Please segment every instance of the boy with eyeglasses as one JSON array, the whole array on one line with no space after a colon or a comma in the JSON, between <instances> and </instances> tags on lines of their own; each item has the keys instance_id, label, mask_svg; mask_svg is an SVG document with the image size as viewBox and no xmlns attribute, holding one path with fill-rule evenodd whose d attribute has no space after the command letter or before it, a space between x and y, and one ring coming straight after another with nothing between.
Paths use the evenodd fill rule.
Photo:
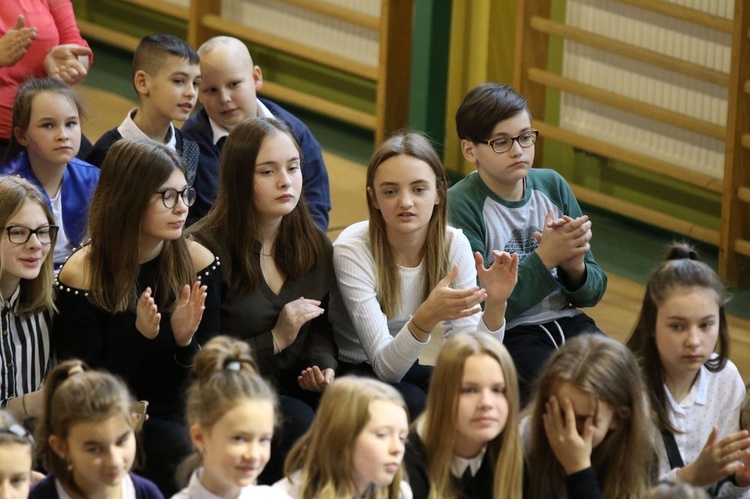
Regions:
<instances>
[{"instance_id":1,"label":"boy with eyeglasses","mask_svg":"<svg viewBox=\"0 0 750 499\"><path fill-rule=\"evenodd\" d=\"M496 83L485 83L469 91L456 113L456 126L464 158L477 168L449 190L449 211L451 224L463 230L478 256L477 264L489 265L498 251L520 254L518 284L509 299L506 312L507 325L504 343L513 357L518 369L522 400L528 399L534 381L550 354L569 338L582 333L601 333L593 320L576 308L596 305L606 290L607 278L590 253L591 221L582 212L567 182L552 169L532 168L538 131L531 128L531 116L525 99L509 86Z\"/></svg>"}]
</instances>

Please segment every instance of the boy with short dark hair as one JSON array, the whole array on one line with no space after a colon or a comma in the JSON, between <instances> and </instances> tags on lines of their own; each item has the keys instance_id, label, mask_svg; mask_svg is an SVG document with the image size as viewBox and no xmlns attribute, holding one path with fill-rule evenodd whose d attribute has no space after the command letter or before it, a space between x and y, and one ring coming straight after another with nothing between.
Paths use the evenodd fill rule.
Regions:
<instances>
[{"instance_id":1,"label":"boy with short dark hair","mask_svg":"<svg viewBox=\"0 0 750 499\"><path fill-rule=\"evenodd\" d=\"M100 167L112 144L123 138L134 139L151 139L165 144L179 153L188 173L188 183L193 184L199 158L199 147L194 141L183 136L179 129L173 127L172 120L183 121L187 120L196 103L200 78L199 54L185 41L171 34L151 34L141 40L134 54L132 68L133 84L139 100L138 107L130 111L123 122L117 127L105 133L96 143L86 159L89 162Z\"/></svg>"},{"instance_id":2,"label":"boy with short dark hair","mask_svg":"<svg viewBox=\"0 0 750 499\"><path fill-rule=\"evenodd\" d=\"M509 299L506 314L507 325L504 342L513 357L519 372L522 398L528 398L533 383L550 354L568 338L582 333L601 332L592 319L575 307L592 306L599 302L606 289L607 278L590 253L591 221L582 212L567 182L555 170L532 168L538 131L531 128L531 117L525 99L509 86L488 82L470 90L456 113L456 125L464 158L478 169L454 185L449 191L450 222L466 234L474 251L480 252L488 265L493 261L492 249L519 254L518 284Z\"/></svg>"},{"instance_id":3,"label":"boy with short dark hair","mask_svg":"<svg viewBox=\"0 0 750 499\"><path fill-rule=\"evenodd\" d=\"M186 122L182 129L185 135L196 141L200 147L200 167L196 176L195 186L198 194L196 202L190 211L188 223L192 223L205 215L213 206L218 188L219 158L225 138L239 123L254 117L271 117L283 121L289 126L299 145L301 151L304 198L316 223L323 231L327 230L331 206L327 173L319 144L306 125L296 117L272 101L257 97L257 93L262 87L263 80L261 68L254 64L246 45L236 38L219 35L203 43L199 49L202 78L199 99L203 106L201 110Z\"/></svg>"}]
</instances>

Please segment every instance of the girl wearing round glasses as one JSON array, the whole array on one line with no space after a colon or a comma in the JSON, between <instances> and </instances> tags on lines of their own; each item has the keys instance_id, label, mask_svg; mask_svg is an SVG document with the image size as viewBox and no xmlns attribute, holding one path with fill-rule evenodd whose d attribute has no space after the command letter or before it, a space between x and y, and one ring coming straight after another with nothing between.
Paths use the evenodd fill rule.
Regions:
<instances>
[{"instance_id":1,"label":"girl wearing round glasses","mask_svg":"<svg viewBox=\"0 0 750 499\"><path fill-rule=\"evenodd\" d=\"M39 416L43 402L40 387L49 362L51 318L54 308L52 284L54 274L52 257L47 258L54 247L58 229L43 193L28 181L18 177L2 176L0 180L0 225L2 229L0 244L0 325L3 335L0 344L0 406L8 410L20 421Z\"/></svg>"},{"instance_id":2,"label":"girl wearing round glasses","mask_svg":"<svg viewBox=\"0 0 750 499\"><path fill-rule=\"evenodd\" d=\"M187 185L184 167L175 152L157 142L121 140L111 148L102 166L100 181L92 199L89 218L90 243L71 255L60 271L55 285L59 315L55 322L54 345L59 358L79 357L93 367L104 368L124 378L138 399L148 401L149 415L143 430L146 464L143 474L154 481L166 495L176 492L174 477L176 464L190 453L191 444L184 422L181 394L195 353L219 328L219 262L208 249L182 237L189 206L195 201L195 191Z\"/></svg>"}]
</instances>

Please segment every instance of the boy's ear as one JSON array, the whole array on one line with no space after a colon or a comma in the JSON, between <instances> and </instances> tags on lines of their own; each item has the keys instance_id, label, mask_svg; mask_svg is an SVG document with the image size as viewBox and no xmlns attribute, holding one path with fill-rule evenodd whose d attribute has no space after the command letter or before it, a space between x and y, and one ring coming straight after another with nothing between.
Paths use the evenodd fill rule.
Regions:
<instances>
[{"instance_id":1,"label":"boy's ear","mask_svg":"<svg viewBox=\"0 0 750 499\"><path fill-rule=\"evenodd\" d=\"M139 95L144 96L148 96L149 92L149 78L147 73L142 70L138 70L134 76L134 85L136 90Z\"/></svg>"},{"instance_id":2,"label":"boy's ear","mask_svg":"<svg viewBox=\"0 0 750 499\"><path fill-rule=\"evenodd\" d=\"M14 135L19 144L20 144L25 147L29 146L28 145L28 142L25 131L23 130L19 127L15 127L13 130Z\"/></svg>"},{"instance_id":3,"label":"boy's ear","mask_svg":"<svg viewBox=\"0 0 750 499\"><path fill-rule=\"evenodd\" d=\"M262 69L257 65L253 67L253 79L255 83L255 91L258 92L262 89L263 81Z\"/></svg>"},{"instance_id":4,"label":"boy's ear","mask_svg":"<svg viewBox=\"0 0 750 499\"><path fill-rule=\"evenodd\" d=\"M374 207L379 210L380 209L376 198L375 194L370 187L367 187L367 193Z\"/></svg>"},{"instance_id":5,"label":"boy's ear","mask_svg":"<svg viewBox=\"0 0 750 499\"><path fill-rule=\"evenodd\" d=\"M475 153L476 144L473 142L466 139L461 139L461 150L464 157L468 162L472 164L476 164L477 160Z\"/></svg>"},{"instance_id":6,"label":"boy's ear","mask_svg":"<svg viewBox=\"0 0 750 499\"><path fill-rule=\"evenodd\" d=\"M67 460L67 444L63 440L59 438L55 435L50 435L48 441L50 447L61 460Z\"/></svg>"}]
</instances>

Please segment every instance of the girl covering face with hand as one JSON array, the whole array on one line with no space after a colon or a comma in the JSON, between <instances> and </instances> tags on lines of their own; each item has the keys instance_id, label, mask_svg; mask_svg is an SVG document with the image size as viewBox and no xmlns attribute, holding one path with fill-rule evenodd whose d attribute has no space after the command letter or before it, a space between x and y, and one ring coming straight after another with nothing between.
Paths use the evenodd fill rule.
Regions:
<instances>
[{"instance_id":1,"label":"girl covering face with hand","mask_svg":"<svg viewBox=\"0 0 750 499\"><path fill-rule=\"evenodd\" d=\"M647 284L640 317L627 344L639 358L646 383L648 396L661 434L658 438L660 478L668 480L678 480L706 488L714 497L750 497L750 440L748 432L739 428L739 415L746 388L736 367L728 358L729 336L724 306L727 293L718 276L710 267L698 260L695 251L685 244L674 244L665 260L655 271Z\"/></svg>"},{"instance_id":2,"label":"girl covering face with hand","mask_svg":"<svg viewBox=\"0 0 750 499\"><path fill-rule=\"evenodd\" d=\"M522 422L522 431L528 457L529 481L527 488L529 498L568 497L607 498L620 499L642 497L649 485L652 472L654 428L649 418L643 384L636 359L626 347L617 341L600 335L585 334L571 339L551 356L538 382L538 388L529 411L531 416Z\"/></svg>"},{"instance_id":3,"label":"girl covering face with hand","mask_svg":"<svg viewBox=\"0 0 750 499\"><path fill-rule=\"evenodd\" d=\"M345 497L372 499L410 499L412 494L408 484L402 480L402 462L408 429L408 417L402 397L390 386L370 378L344 377L336 380L324 393L314 422L310 429L296 444L287 458L285 469L287 478L275 484L274 488L285 491L294 499L335 499Z\"/></svg>"},{"instance_id":4,"label":"girl covering face with hand","mask_svg":"<svg viewBox=\"0 0 750 499\"><path fill-rule=\"evenodd\" d=\"M44 414L37 429L37 454L50 474L34 486L29 497L35 499L58 499L64 497L75 499L163 499L162 494L153 483L130 472L136 456L135 415L133 411L133 400L124 384L112 375L104 372L86 371L81 361L71 360L59 364L50 374L46 382Z\"/></svg>"},{"instance_id":5,"label":"girl covering face with hand","mask_svg":"<svg viewBox=\"0 0 750 499\"><path fill-rule=\"evenodd\" d=\"M209 497L227 499L246 498L260 499L287 498L287 495L268 486L255 485L256 480L269 460L271 451L271 441L276 421L276 394L258 374L257 367L246 343L224 336L218 336L208 342L196 357L193 369L197 379L189 390L187 410L191 437L197 452L181 466L180 474L192 473L188 486L172 498L177 499L197 499Z\"/></svg>"},{"instance_id":6,"label":"girl covering face with hand","mask_svg":"<svg viewBox=\"0 0 750 499\"><path fill-rule=\"evenodd\" d=\"M409 438L405 460L410 482L415 498L463 498L467 499L520 498L522 494L523 468L523 448L519 431L519 397L516 373L512 359L503 345L489 334L476 332L453 336L442 346L436 363L425 413L417 422Z\"/></svg>"}]
</instances>

